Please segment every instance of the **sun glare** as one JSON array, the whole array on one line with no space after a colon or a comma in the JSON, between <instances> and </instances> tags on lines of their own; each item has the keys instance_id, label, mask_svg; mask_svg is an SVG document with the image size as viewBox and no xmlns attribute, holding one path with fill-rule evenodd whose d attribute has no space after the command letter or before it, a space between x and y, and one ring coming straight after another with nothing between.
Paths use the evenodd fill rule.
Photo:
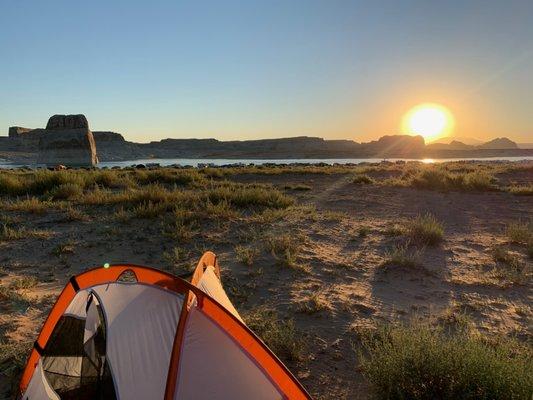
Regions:
<instances>
[{"instance_id":1,"label":"sun glare","mask_svg":"<svg viewBox=\"0 0 533 400\"><path fill-rule=\"evenodd\" d=\"M431 141L445 136L449 134L453 128L454 123L454 119L450 111L440 104L425 103L414 107L405 114L402 124L402 129L404 133L422 135L426 141Z\"/></svg>"}]
</instances>

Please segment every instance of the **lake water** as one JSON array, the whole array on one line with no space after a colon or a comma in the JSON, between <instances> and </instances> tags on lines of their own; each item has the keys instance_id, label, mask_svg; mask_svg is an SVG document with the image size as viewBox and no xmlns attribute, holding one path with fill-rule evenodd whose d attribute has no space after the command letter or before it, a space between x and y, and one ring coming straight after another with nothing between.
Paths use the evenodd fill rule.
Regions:
<instances>
[{"instance_id":1,"label":"lake water","mask_svg":"<svg viewBox=\"0 0 533 400\"><path fill-rule=\"evenodd\" d=\"M523 156L519 157L497 157L475 158L428 159L421 159L389 158L388 159L378 158L361 159L357 158L333 159L194 159L182 158L160 159L143 159L123 161L103 162L98 164L98 168L107 167L126 167L139 164L147 164L154 163L166 166L177 164L184 166L187 165L196 167L200 164L212 164L217 166L236 163L262 165L266 163L277 164L288 164L292 163L313 164L319 163L336 164L378 163L384 161L420 161L426 163L437 163L453 161L507 161L511 162L526 161L533 161L533 156ZM36 167L40 165L18 164L14 164L0 160L0 168L18 168L24 166Z\"/></svg>"}]
</instances>

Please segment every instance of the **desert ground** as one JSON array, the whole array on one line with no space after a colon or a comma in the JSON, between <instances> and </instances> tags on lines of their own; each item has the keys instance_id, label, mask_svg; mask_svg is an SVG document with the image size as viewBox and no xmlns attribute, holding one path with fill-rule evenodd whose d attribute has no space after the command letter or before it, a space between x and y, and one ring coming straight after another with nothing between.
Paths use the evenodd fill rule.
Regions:
<instances>
[{"instance_id":1,"label":"desert ground","mask_svg":"<svg viewBox=\"0 0 533 400\"><path fill-rule=\"evenodd\" d=\"M218 255L226 291L248 324L268 344L316 399L367 399L377 394L369 370L362 362L361 348L367 334L382 327L423 321L431 326L457 326L488 340L504 337L517 342L525 359L526 377L531 385L532 348L533 162L510 163L458 162L438 165L417 163L385 163L356 166L305 166L186 169L169 168L85 171L0 171L0 398L11 398L27 352L57 295L72 275L105 263L132 263L158 268L181 275L191 270L204 251L211 250Z\"/></svg>"}]
</instances>

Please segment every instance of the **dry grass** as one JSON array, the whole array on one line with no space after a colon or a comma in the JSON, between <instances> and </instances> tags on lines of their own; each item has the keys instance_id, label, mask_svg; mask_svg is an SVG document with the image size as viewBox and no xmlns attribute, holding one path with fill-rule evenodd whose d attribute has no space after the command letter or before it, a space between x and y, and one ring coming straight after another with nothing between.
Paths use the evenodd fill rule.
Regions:
<instances>
[{"instance_id":1,"label":"dry grass","mask_svg":"<svg viewBox=\"0 0 533 400\"><path fill-rule=\"evenodd\" d=\"M35 277L31 276L21 276L13 279L10 284L10 287L16 290L33 288L34 287L38 284L38 280Z\"/></svg>"},{"instance_id":2,"label":"dry grass","mask_svg":"<svg viewBox=\"0 0 533 400\"><path fill-rule=\"evenodd\" d=\"M533 183L528 184L530 185L513 185L509 188L509 192L515 195L524 196L532 196L533 194Z\"/></svg>"},{"instance_id":3,"label":"dry grass","mask_svg":"<svg viewBox=\"0 0 533 400\"><path fill-rule=\"evenodd\" d=\"M325 311L330 310L330 306L326 300L321 292L315 292L306 299L302 301L297 304L297 310L298 312L310 315L316 314Z\"/></svg>"},{"instance_id":4,"label":"dry grass","mask_svg":"<svg viewBox=\"0 0 533 400\"><path fill-rule=\"evenodd\" d=\"M48 201L43 201L35 197L26 197L28 198L18 200L11 202L5 203L7 204L3 207L7 210L12 211L24 212L34 214L42 214L46 213L49 209L53 207L52 203Z\"/></svg>"},{"instance_id":5,"label":"dry grass","mask_svg":"<svg viewBox=\"0 0 533 400\"><path fill-rule=\"evenodd\" d=\"M354 176L351 181L354 184L359 185L374 184L375 182L375 180L365 174L358 174Z\"/></svg>"},{"instance_id":6,"label":"dry grass","mask_svg":"<svg viewBox=\"0 0 533 400\"><path fill-rule=\"evenodd\" d=\"M242 263L250 267L253 266L255 260L259 254L259 249L253 246L249 246L237 245L235 248L236 258Z\"/></svg>"},{"instance_id":7,"label":"dry grass","mask_svg":"<svg viewBox=\"0 0 533 400\"><path fill-rule=\"evenodd\" d=\"M436 246L443 240L444 232L444 228L441 222L440 222L432 215L428 213L428 214L418 216L406 225L407 232L413 242L419 244L432 246Z\"/></svg>"},{"instance_id":8,"label":"dry grass","mask_svg":"<svg viewBox=\"0 0 533 400\"><path fill-rule=\"evenodd\" d=\"M531 266L529 263L522 261L520 257L501 246L498 246L493 249L493 258L496 263L496 275L501 279L510 284L525 284L530 281L531 273Z\"/></svg>"},{"instance_id":9,"label":"dry grass","mask_svg":"<svg viewBox=\"0 0 533 400\"><path fill-rule=\"evenodd\" d=\"M70 206L69 206L65 209L66 213L65 216L65 220L70 222L77 221L89 221L90 217L82 211L77 208Z\"/></svg>"},{"instance_id":10,"label":"dry grass","mask_svg":"<svg viewBox=\"0 0 533 400\"><path fill-rule=\"evenodd\" d=\"M304 271L306 270L306 266L299 263L298 260L298 256L301 250L301 246L304 239L300 235L288 234L272 234L266 238L267 249L272 253L278 264L278 265Z\"/></svg>"},{"instance_id":11,"label":"dry grass","mask_svg":"<svg viewBox=\"0 0 533 400\"><path fill-rule=\"evenodd\" d=\"M312 190L312 187L308 185L304 184L288 184L283 187L286 190L303 191L307 191Z\"/></svg>"},{"instance_id":12,"label":"dry grass","mask_svg":"<svg viewBox=\"0 0 533 400\"><path fill-rule=\"evenodd\" d=\"M518 222L512 223L507 226L505 232L510 241L515 243L522 244L527 244L533 241L533 221L528 222L530 223L520 221Z\"/></svg>"},{"instance_id":13,"label":"dry grass","mask_svg":"<svg viewBox=\"0 0 533 400\"><path fill-rule=\"evenodd\" d=\"M54 255L59 257L65 254L70 254L74 253L75 249L75 242L71 241L67 241L67 242L59 244L53 248L52 253Z\"/></svg>"},{"instance_id":14,"label":"dry grass","mask_svg":"<svg viewBox=\"0 0 533 400\"><path fill-rule=\"evenodd\" d=\"M386 253L386 259L383 265L388 269L392 267L401 267L411 269L421 266L421 254L420 250L410 248L408 244L394 246L390 251Z\"/></svg>"},{"instance_id":15,"label":"dry grass","mask_svg":"<svg viewBox=\"0 0 533 400\"><path fill-rule=\"evenodd\" d=\"M422 324L415 324L408 326L387 326L369 334L363 338L364 350L360 352L362 372L372 384L374 398L380 399L529 399L533 392L533 381L530 374L533 369L533 356L532 347L504 338L489 342L478 336L459 330L454 333Z\"/></svg>"},{"instance_id":16,"label":"dry grass","mask_svg":"<svg viewBox=\"0 0 533 400\"><path fill-rule=\"evenodd\" d=\"M13 228L7 224L3 224L0 228L0 241L18 240L28 238L36 238L45 239L49 238L52 234L52 232L43 230L28 229L21 227Z\"/></svg>"},{"instance_id":17,"label":"dry grass","mask_svg":"<svg viewBox=\"0 0 533 400\"><path fill-rule=\"evenodd\" d=\"M496 179L491 173L481 169L477 169L470 172L460 172L456 170L450 171L447 167L437 166L420 166L415 169L406 168L402 176L396 179L390 179L383 182L386 184L391 184L397 186L406 186L421 189L441 191L445 192L450 191L478 192L499 190L496 184Z\"/></svg>"},{"instance_id":18,"label":"dry grass","mask_svg":"<svg viewBox=\"0 0 533 400\"><path fill-rule=\"evenodd\" d=\"M301 361L304 357L305 351L304 337L296 328L292 319L288 318L281 319L273 309L263 306L244 314L243 318L248 326L256 333L281 360L287 362Z\"/></svg>"}]
</instances>

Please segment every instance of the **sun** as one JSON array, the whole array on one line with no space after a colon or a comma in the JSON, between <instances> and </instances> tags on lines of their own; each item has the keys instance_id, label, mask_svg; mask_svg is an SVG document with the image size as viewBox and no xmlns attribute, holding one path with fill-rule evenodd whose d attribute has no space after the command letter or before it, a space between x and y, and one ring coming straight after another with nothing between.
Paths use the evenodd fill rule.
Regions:
<instances>
[{"instance_id":1,"label":"sun","mask_svg":"<svg viewBox=\"0 0 533 400\"><path fill-rule=\"evenodd\" d=\"M426 141L431 141L446 136L452 131L454 124L454 118L450 111L442 105L431 103L424 103L414 107L407 112L403 118L402 125L402 132L409 134L414 134L423 136Z\"/></svg>"}]
</instances>

